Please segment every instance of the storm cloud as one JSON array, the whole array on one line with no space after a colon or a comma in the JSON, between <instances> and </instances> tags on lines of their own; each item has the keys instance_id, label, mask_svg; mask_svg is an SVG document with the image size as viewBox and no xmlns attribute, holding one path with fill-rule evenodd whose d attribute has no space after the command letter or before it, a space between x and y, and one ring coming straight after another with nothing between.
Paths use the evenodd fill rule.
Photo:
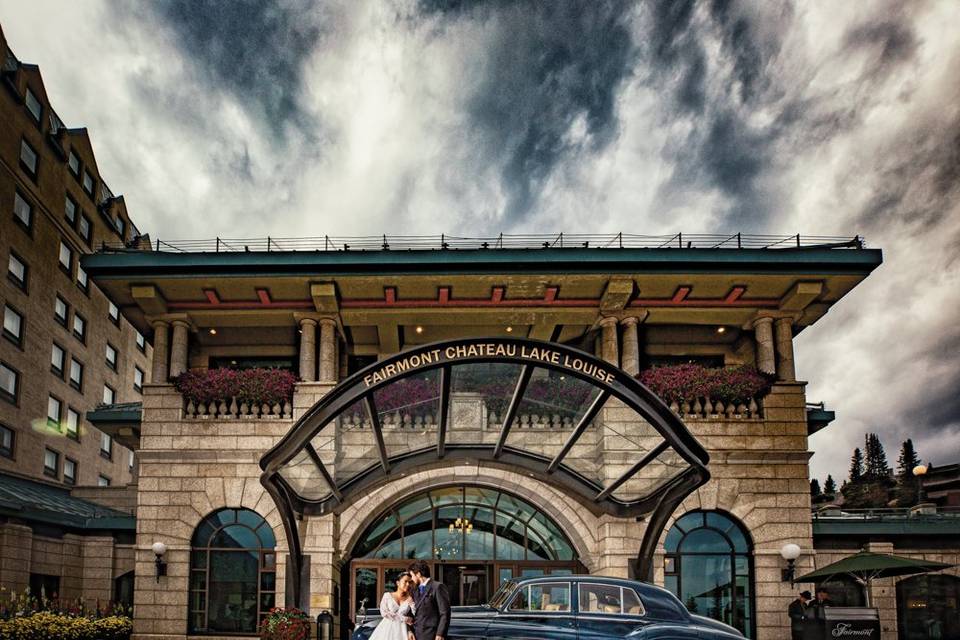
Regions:
<instances>
[{"instance_id":1,"label":"storm cloud","mask_svg":"<svg viewBox=\"0 0 960 640\"><path fill-rule=\"evenodd\" d=\"M811 439L814 474L844 476L849 452L869 430L882 434L892 460L901 441L912 436L922 456L938 465L960 459L957 350L960 275L960 44L952 31L960 12L952 2L809 3L735 0L656 2L522 2L511 0L412 0L311 3L283 0L33 3L0 0L0 22L19 58L40 64L53 104L69 126L89 126L101 171L115 192L123 193L138 226L155 237L354 235L386 233L475 235L502 232L759 232L865 236L869 245L885 249L885 264L797 341L798 374L809 381L808 396L837 411L838 421Z\"/></svg>"}]
</instances>

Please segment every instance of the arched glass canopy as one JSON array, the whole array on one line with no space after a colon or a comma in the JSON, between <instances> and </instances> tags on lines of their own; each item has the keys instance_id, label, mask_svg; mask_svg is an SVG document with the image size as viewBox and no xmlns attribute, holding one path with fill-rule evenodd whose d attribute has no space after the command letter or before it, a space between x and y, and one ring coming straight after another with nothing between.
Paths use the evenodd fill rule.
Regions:
<instances>
[{"instance_id":1,"label":"arched glass canopy","mask_svg":"<svg viewBox=\"0 0 960 640\"><path fill-rule=\"evenodd\" d=\"M425 345L379 362L345 379L300 419L287 435L261 459L262 481L279 506L295 563L300 551L295 515L323 513L339 508L378 485L408 471L466 463L511 469L557 486L592 510L626 517L650 514L637 573L648 576L654 546L670 513L688 494L707 481L707 454L678 418L661 400L627 373L587 353L562 345L523 339L477 338Z\"/></svg>"}]
</instances>

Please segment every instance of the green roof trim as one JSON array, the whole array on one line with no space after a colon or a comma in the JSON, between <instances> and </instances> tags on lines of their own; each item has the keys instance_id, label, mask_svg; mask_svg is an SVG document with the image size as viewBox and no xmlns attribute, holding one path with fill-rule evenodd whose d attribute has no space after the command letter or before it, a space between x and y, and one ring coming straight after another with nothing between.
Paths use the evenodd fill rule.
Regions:
<instances>
[{"instance_id":1,"label":"green roof trim","mask_svg":"<svg viewBox=\"0 0 960 640\"><path fill-rule=\"evenodd\" d=\"M812 435L826 427L836 419L836 412L820 408L808 407L806 413L807 413L808 435Z\"/></svg>"},{"instance_id":2,"label":"green roof trim","mask_svg":"<svg viewBox=\"0 0 960 640\"><path fill-rule=\"evenodd\" d=\"M897 520L890 519L880 520L845 519L841 518L831 519L813 519L813 536L894 536L898 535L909 536L960 536L960 517L949 517L929 518L916 517Z\"/></svg>"},{"instance_id":3,"label":"green roof trim","mask_svg":"<svg viewBox=\"0 0 960 640\"><path fill-rule=\"evenodd\" d=\"M103 423L119 423L140 424L142 420L142 402L136 402L134 403L121 403L109 405L100 405L92 411L86 412L85 416L87 420L94 424Z\"/></svg>"},{"instance_id":4,"label":"green roof trim","mask_svg":"<svg viewBox=\"0 0 960 640\"><path fill-rule=\"evenodd\" d=\"M28 521L59 526L72 529L90 530L135 531L136 527L134 516L71 495L68 489L21 477L0 473L0 514Z\"/></svg>"},{"instance_id":5,"label":"green roof trim","mask_svg":"<svg viewBox=\"0 0 960 640\"><path fill-rule=\"evenodd\" d=\"M82 266L89 275L103 279L124 279L148 277L247 276L336 276L366 274L401 275L432 273L459 274L560 272L567 273L764 273L805 274L868 274L883 262L880 249L840 249L801 247L789 249L630 249L608 248L482 249L355 251L203 252L109 251L81 256Z\"/></svg>"}]
</instances>

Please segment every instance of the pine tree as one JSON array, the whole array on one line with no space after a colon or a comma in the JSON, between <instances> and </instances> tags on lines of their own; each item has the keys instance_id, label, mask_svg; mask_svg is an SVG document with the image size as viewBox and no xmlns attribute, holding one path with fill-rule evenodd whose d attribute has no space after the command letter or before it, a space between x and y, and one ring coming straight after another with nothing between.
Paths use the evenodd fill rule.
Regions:
<instances>
[{"instance_id":1,"label":"pine tree","mask_svg":"<svg viewBox=\"0 0 960 640\"><path fill-rule=\"evenodd\" d=\"M920 464L920 459L915 450L911 439L908 439L902 443L900 455L898 459L898 476L902 479L913 478L913 469Z\"/></svg>"},{"instance_id":2,"label":"pine tree","mask_svg":"<svg viewBox=\"0 0 960 640\"><path fill-rule=\"evenodd\" d=\"M823 494L831 496L835 496L837 490L835 482L831 475L828 474L824 485Z\"/></svg>"},{"instance_id":3,"label":"pine tree","mask_svg":"<svg viewBox=\"0 0 960 640\"><path fill-rule=\"evenodd\" d=\"M860 448L855 448L854 452L851 459L851 463L849 473L849 484L855 484L861 482L863 478L864 471L863 456Z\"/></svg>"},{"instance_id":4,"label":"pine tree","mask_svg":"<svg viewBox=\"0 0 960 640\"><path fill-rule=\"evenodd\" d=\"M865 476L869 481L878 482L884 482L889 480L889 469L884 449L879 437L875 434L871 433L866 435L866 440L865 444L866 452L866 465Z\"/></svg>"},{"instance_id":5,"label":"pine tree","mask_svg":"<svg viewBox=\"0 0 960 640\"><path fill-rule=\"evenodd\" d=\"M913 469L920 464L920 459L915 450L911 439L907 439L902 445L901 451L898 460L898 464L895 494L898 506L905 507L912 506L917 503L920 479L913 475Z\"/></svg>"},{"instance_id":6,"label":"pine tree","mask_svg":"<svg viewBox=\"0 0 960 640\"><path fill-rule=\"evenodd\" d=\"M819 483L818 479L812 479L810 482L810 492L812 498L816 498L822 495L821 489Z\"/></svg>"}]
</instances>

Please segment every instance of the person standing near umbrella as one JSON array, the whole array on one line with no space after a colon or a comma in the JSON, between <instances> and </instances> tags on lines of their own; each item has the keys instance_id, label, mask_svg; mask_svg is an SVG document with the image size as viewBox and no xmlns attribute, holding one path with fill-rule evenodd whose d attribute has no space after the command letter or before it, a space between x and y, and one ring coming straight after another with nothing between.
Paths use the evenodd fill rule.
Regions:
<instances>
[{"instance_id":1,"label":"person standing near umbrella","mask_svg":"<svg viewBox=\"0 0 960 640\"><path fill-rule=\"evenodd\" d=\"M803 640L804 625L808 608L812 597L810 591L804 591L799 594L799 597L790 604L787 611L791 621L791 640Z\"/></svg>"},{"instance_id":2,"label":"person standing near umbrella","mask_svg":"<svg viewBox=\"0 0 960 640\"><path fill-rule=\"evenodd\" d=\"M821 587L816 590L816 598L811 602L806 611L804 625L804 640L821 640L825 637L826 617L824 609L833 605L830 601L829 594L826 588Z\"/></svg>"}]
</instances>

